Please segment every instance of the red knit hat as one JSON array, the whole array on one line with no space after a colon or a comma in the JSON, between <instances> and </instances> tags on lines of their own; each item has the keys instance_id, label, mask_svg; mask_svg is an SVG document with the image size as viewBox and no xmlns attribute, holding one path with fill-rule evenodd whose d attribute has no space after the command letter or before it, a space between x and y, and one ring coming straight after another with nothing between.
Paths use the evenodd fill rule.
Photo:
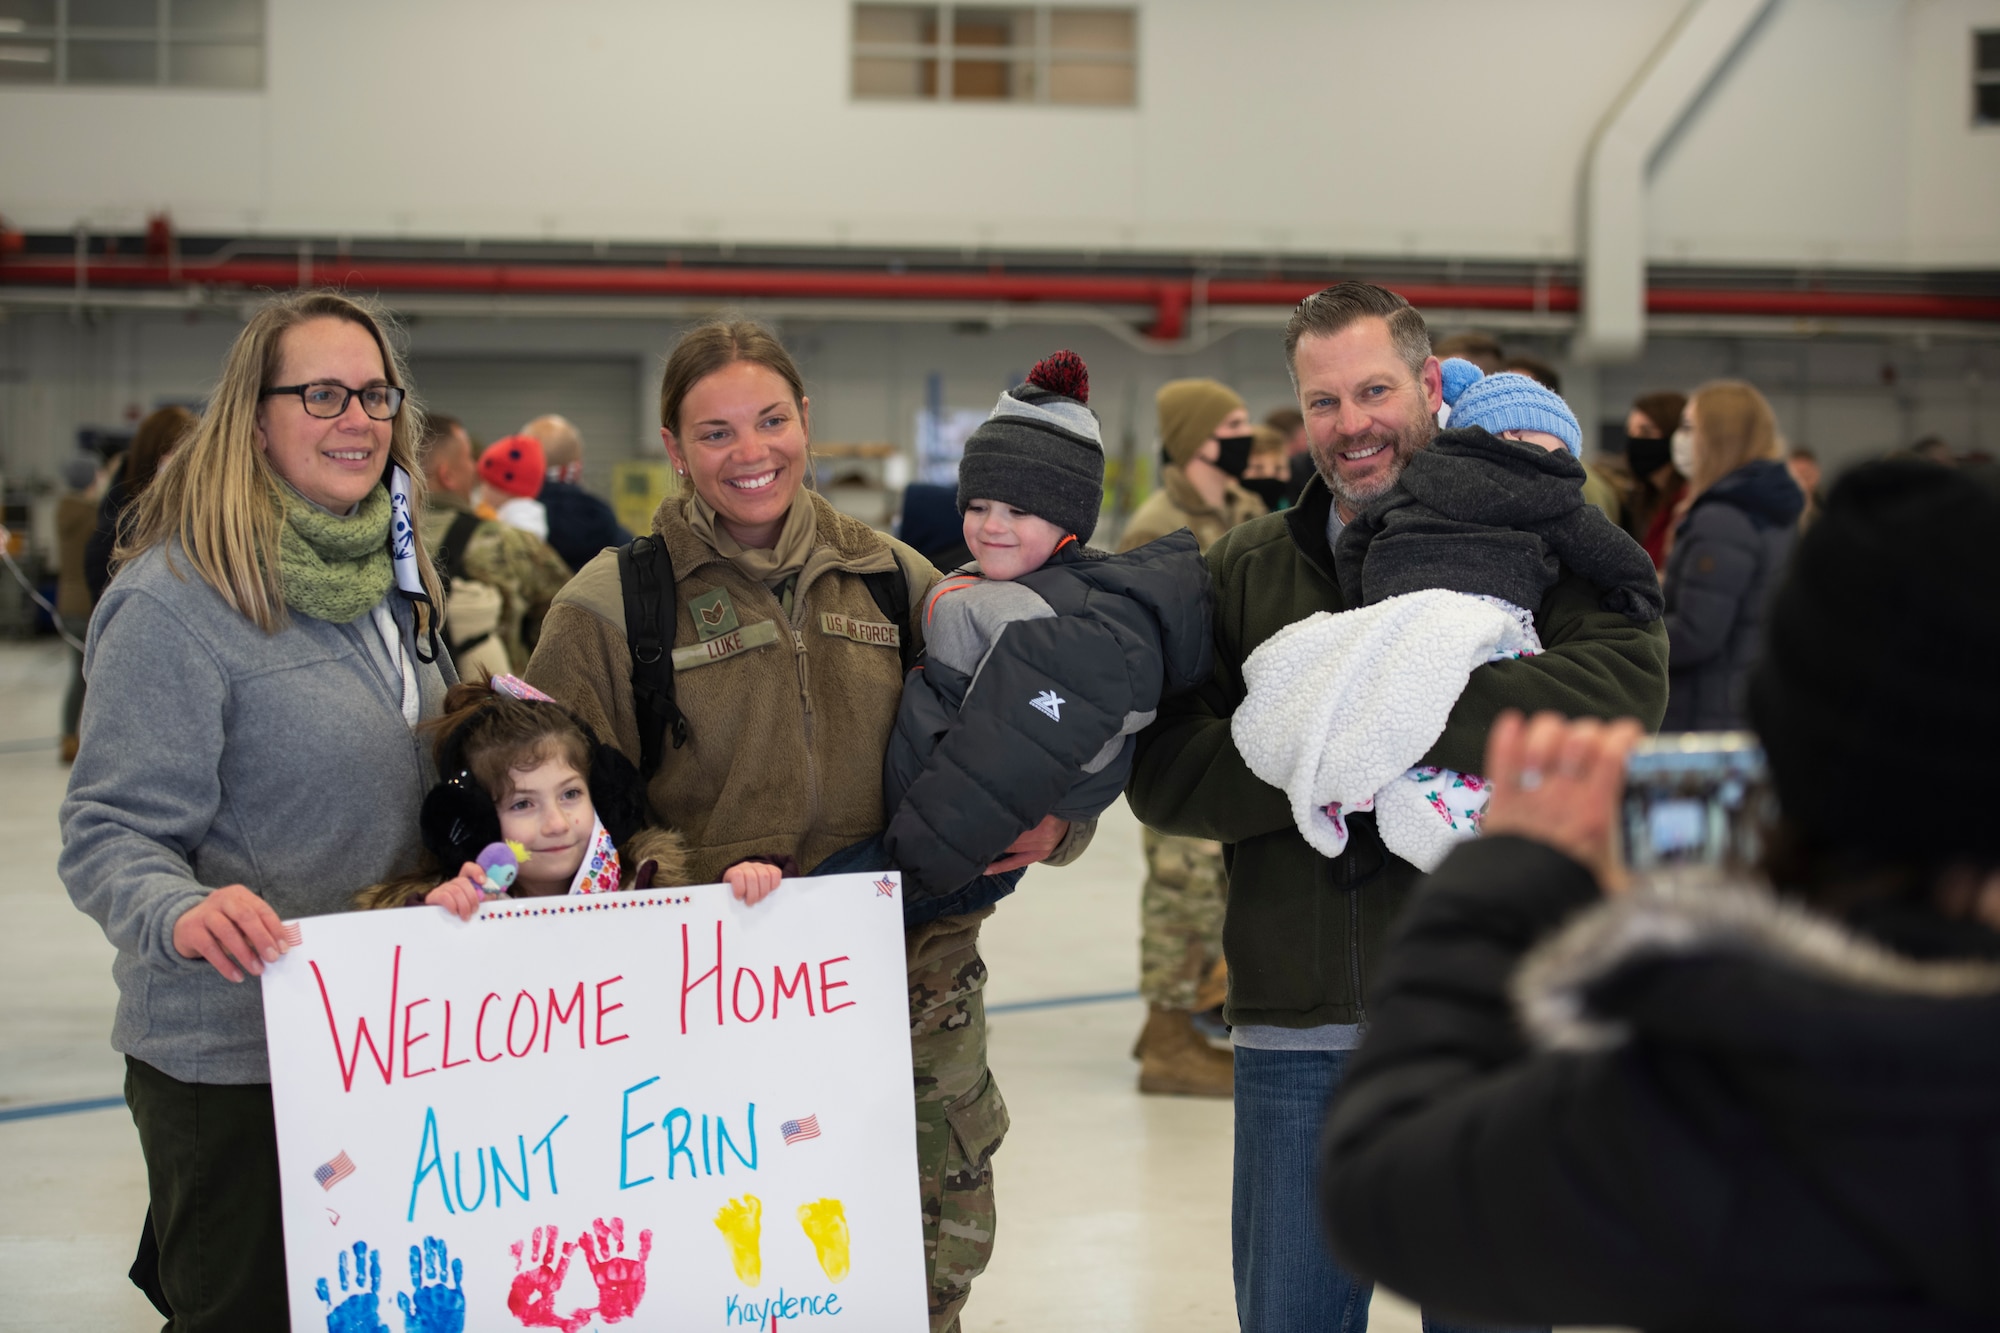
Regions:
<instances>
[{"instance_id":1,"label":"red knit hat","mask_svg":"<svg viewBox=\"0 0 2000 1333\"><path fill-rule=\"evenodd\" d=\"M487 447L478 461L479 476L488 484L511 495L532 499L538 497L546 475L544 447L538 439L527 435L513 435L497 440Z\"/></svg>"}]
</instances>

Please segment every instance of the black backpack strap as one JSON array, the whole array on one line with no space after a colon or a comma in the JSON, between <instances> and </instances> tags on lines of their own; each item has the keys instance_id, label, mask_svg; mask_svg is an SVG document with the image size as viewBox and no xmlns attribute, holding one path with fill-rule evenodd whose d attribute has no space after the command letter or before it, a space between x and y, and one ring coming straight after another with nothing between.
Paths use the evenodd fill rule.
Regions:
<instances>
[{"instance_id":1,"label":"black backpack strap","mask_svg":"<svg viewBox=\"0 0 2000 1333\"><path fill-rule=\"evenodd\" d=\"M663 760L663 742L670 732L674 748L680 748L688 739L688 725L675 700L675 685L671 651L674 629L676 579L669 553L656 537L644 534L617 550L628 646L632 659L631 685L641 744L640 777L648 783Z\"/></svg>"},{"instance_id":2,"label":"black backpack strap","mask_svg":"<svg viewBox=\"0 0 2000 1333\"><path fill-rule=\"evenodd\" d=\"M909 624L911 604L907 577L899 556L895 568L861 575L862 580L885 618L899 629L899 652L903 671L906 675L915 663L916 648Z\"/></svg>"},{"instance_id":3,"label":"black backpack strap","mask_svg":"<svg viewBox=\"0 0 2000 1333\"><path fill-rule=\"evenodd\" d=\"M462 510L454 518L441 545L434 564L444 591L448 595L454 578L460 573L465 551L482 521L476 513Z\"/></svg>"}]
</instances>

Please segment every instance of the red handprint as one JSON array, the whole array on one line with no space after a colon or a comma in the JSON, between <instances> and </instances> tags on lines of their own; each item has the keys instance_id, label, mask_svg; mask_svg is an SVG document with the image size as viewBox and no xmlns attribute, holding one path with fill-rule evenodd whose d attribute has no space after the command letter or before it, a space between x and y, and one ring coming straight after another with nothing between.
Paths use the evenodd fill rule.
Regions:
<instances>
[{"instance_id":1,"label":"red handprint","mask_svg":"<svg viewBox=\"0 0 2000 1333\"><path fill-rule=\"evenodd\" d=\"M525 1262L523 1256L524 1243L516 1240L510 1248L518 1269L507 1298L508 1310L525 1326L531 1328L557 1328L566 1333L579 1333L590 1321L593 1311L581 1310L561 1315L555 1308L557 1294L563 1282L575 1243L560 1244L557 1227L535 1227Z\"/></svg>"},{"instance_id":2,"label":"red handprint","mask_svg":"<svg viewBox=\"0 0 2000 1333\"><path fill-rule=\"evenodd\" d=\"M594 1235L587 1231L579 1241L600 1293L596 1314L608 1324L632 1315L643 1298L646 1284L645 1266L650 1254L653 1233L648 1229L640 1231L638 1258L624 1258L624 1221L614 1217L609 1223L600 1217L594 1223Z\"/></svg>"}]
</instances>

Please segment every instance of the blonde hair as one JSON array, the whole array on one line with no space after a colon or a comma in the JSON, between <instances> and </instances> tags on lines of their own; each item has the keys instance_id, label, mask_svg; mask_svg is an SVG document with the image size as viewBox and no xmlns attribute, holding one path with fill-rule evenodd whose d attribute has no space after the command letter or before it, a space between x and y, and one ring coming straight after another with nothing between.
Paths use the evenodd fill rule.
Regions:
<instances>
[{"instance_id":1,"label":"blonde hair","mask_svg":"<svg viewBox=\"0 0 2000 1333\"><path fill-rule=\"evenodd\" d=\"M318 318L340 319L365 329L378 345L388 383L407 391L402 410L391 424L389 459L409 473L412 514L421 513L425 480L417 461L417 443L423 432L422 408L408 391L407 372L386 330L389 318L372 303L326 289L277 297L257 309L233 343L205 412L176 453L175 466L163 470L137 503L129 533L114 552L114 567L176 537L194 570L236 611L269 634L287 623L279 558L282 505L278 476L257 444L257 417L264 391L281 369L282 337L288 330ZM415 547L423 584L434 608L444 605L437 577L421 541Z\"/></svg>"},{"instance_id":2,"label":"blonde hair","mask_svg":"<svg viewBox=\"0 0 2000 1333\"><path fill-rule=\"evenodd\" d=\"M1697 447L1694 474L1689 480L1689 494L1700 494L1726 476L1753 460L1782 458L1782 444L1773 410L1762 394L1749 383L1738 380L1716 380L1699 387L1689 401Z\"/></svg>"}]
</instances>

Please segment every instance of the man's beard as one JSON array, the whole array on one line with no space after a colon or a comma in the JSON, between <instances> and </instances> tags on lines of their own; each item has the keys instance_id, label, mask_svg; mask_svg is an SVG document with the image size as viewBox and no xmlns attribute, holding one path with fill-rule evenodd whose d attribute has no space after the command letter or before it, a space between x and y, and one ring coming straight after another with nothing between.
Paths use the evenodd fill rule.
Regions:
<instances>
[{"instance_id":1,"label":"man's beard","mask_svg":"<svg viewBox=\"0 0 2000 1333\"><path fill-rule=\"evenodd\" d=\"M1425 413L1399 430L1372 430L1354 436L1337 435L1322 445L1315 441L1310 447L1315 466L1337 500L1357 509L1381 496L1394 486L1410 456L1427 445L1436 433L1436 419ZM1350 482L1340 475L1337 466L1337 454L1387 443L1390 461L1387 467L1360 482Z\"/></svg>"}]
</instances>

